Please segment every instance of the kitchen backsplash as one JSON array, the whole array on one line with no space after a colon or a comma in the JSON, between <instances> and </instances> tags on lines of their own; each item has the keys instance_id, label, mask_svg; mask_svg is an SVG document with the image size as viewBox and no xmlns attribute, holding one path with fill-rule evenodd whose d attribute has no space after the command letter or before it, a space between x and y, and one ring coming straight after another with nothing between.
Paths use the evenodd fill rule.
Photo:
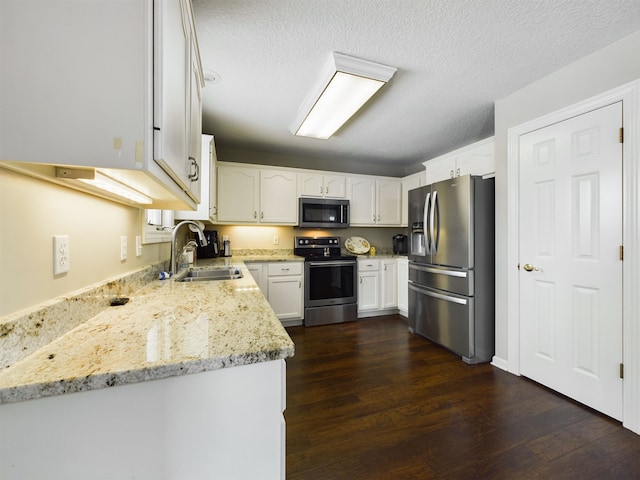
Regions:
<instances>
[{"instance_id":1,"label":"kitchen backsplash","mask_svg":"<svg viewBox=\"0 0 640 480\"><path fill-rule=\"evenodd\" d=\"M240 255L239 251L256 250L264 250L267 255L268 251L294 249L294 236L318 236L322 235L339 236L341 240L341 246L344 250L344 242L348 237L356 236L365 238L381 254L392 253L392 237L397 234L407 234L407 228L389 227L355 227L344 229L320 230L303 229L292 227L256 226L209 225L205 228L218 231L218 239L223 235L228 235L231 242L232 254ZM274 244L276 237L278 244Z\"/></svg>"}]
</instances>

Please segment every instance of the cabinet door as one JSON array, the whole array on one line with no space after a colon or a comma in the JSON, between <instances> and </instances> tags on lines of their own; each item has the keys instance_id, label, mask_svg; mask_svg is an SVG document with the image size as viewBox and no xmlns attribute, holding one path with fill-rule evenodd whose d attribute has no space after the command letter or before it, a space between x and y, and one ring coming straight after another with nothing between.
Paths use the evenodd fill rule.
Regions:
<instances>
[{"instance_id":1,"label":"cabinet door","mask_svg":"<svg viewBox=\"0 0 640 480\"><path fill-rule=\"evenodd\" d=\"M399 226L401 223L401 194L402 186L400 180L380 180L376 182L377 187L376 204L376 224L384 226Z\"/></svg>"},{"instance_id":2,"label":"cabinet door","mask_svg":"<svg viewBox=\"0 0 640 480\"><path fill-rule=\"evenodd\" d=\"M381 308L396 308L398 305L398 282L397 259L382 260L381 281Z\"/></svg>"},{"instance_id":3,"label":"cabinet door","mask_svg":"<svg viewBox=\"0 0 640 480\"><path fill-rule=\"evenodd\" d=\"M264 295L266 296L268 292L268 287L264 270L264 263L259 263L247 262L246 266L258 286Z\"/></svg>"},{"instance_id":4,"label":"cabinet door","mask_svg":"<svg viewBox=\"0 0 640 480\"><path fill-rule=\"evenodd\" d=\"M406 317L408 316L408 258L398 258L398 308L400 314Z\"/></svg>"},{"instance_id":5,"label":"cabinet door","mask_svg":"<svg viewBox=\"0 0 640 480\"><path fill-rule=\"evenodd\" d=\"M175 218L180 219L201 220L215 223L217 219L216 200L217 202L216 189L216 156L214 138L210 135L201 135L201 169L200 173L201 179L201 201L198 205L196 211L186 210L179 210L175 212Z\"/></svg>"},{"instance_id":6,"label":"cabinet door","mask_svg":"<svg viewBox=\"0 0 640 480\"><path fill-rule=\"evenodd\" d=\"M456 175L456 159L454 155L450 157L439 157L436 159L430 160L425 163L426 169L426 184L428 185L443 180L451 178Z\"/></svg>"},{"instance_id":7,"label":"cabinet door","mask_svg":"<svg viewBox=\"0 0 640 480\"><path fill-rule=\"evenodd\" d=\"M202 76L199 55L197 48L195 36L190 38L190 82L189 86L190 96L190 115L188 135L189 147L189 153L188 157L189 165L188 177L189 181L189 187L192 198L197 202L201 202L204 168L203 163L208 161L208 157L203 159L202 140ZM203 153L208 154L210 150L206 149Z\"/></svg>"},{"instance_id":8,"label":"cabinet door","mask_svg":"<svg viewBox=\"0 0 640 480\"><path fill-rule=\"evenodd\" d=\"M358 311L376 310L380 309L380 271L359 271L358 296Z\"/></svg>"},{"instance_id":9,"label":"cabinet door","mask_svg":"<svg viewBox=\"0 0 640 480\"><path fill-rule=\"evenodd\" d=\"M326 197L337 198L347 198L347 179L345 176L335 175L324 175L324 194Z\"/></svg>"},{"instance_id":10,"label":"cabinet door","mask_svg":"<svg viewBox=\"0 0 640 480\"><path fill-rule=\"evenodd\" d=\"M181 185L188 189L190 182L189 175L191 163L188 159L189 144L188 139L188 123L190 119L189 83L191 76L190 53L191 49L190 22L185 0L175 1L154 2L154 19L156 23L154 44L160 48L154 48L154 116L154 160Z\"/></svg>"},{"instance_id":11,"label":"cabinet door","mask_svg":"<svg viewBox=\"0 0 640 480\"><path fill-rule=\"evenodd\" d=\"M376 183L374 179L365 177L354 177L349 180L350 206L350 224L357 225L374 225L376 221Z\"/></svg>"},{"instance_id":12,"label":"cabinet door","mask_svg":"<svg viewBox=\"0 0 640 480\"><path fill-rule=\"evenodd\" d=\"M408 226L408 194L409 190L420 187L421 186L426 185L426 177L425 172L422 172L406 177L402 180L402 189L401 212L401 226Z\"/></svg>"},{"instance_id":13,"label":"cabinet door","mask_svg":"<svg viewBox=\"0 0 640 480\"><path fill-rule=\"evenodd\" d=\"M298 206L297 197L297 178L296 173L282 170L262 170L260 173L260 216L259 220L261 223L290 224L294 225L298 222L297 215Z\"/></svg>"},{"instance_id":14,"label":"cabinet door","mask_svg":"<svg viewBox=\"0 0 640 480\"><path fill-rule=\"evenodd\" d=\"M218 222L227 222L258 223L258 218L259 170L255 169L239 167L218 166Z\"/></svg>"},{"instance_id":15,"label":"cabinet door","mask_svg":"<svg viewBox=\"0 0 640 480\"><path fill-rule=\"evenodd\" d=\"M462 152L456 156L457 167L456 172L462 175L470 174L473 175L483 175L490 174L495 172L494 155L494 142L492 138L475 144L468 150Z\"/></svg>"},{"instance_id":16,"label":"cabinet door","mask_svg":"<svg viewBox=\"0 0 640 480\"><path fill-rule=\"evenodd\" d=\"M319 174L300 173L298 177L298 181L299 195L305 197L320 197L324 196L324 192L323 175Z\"/></svg>"},{"instance_id":17,"label":"cabinet door","mask_svg":"<svg viewBox=\"0 0 640 480\"><path fill-rule=\"evenodd\" d=\"M302 277L298 275L294 276L282 276L270 277L268 280L268 300L270 305L280 320L291 319L298 319L303 317Z\"/></svg>"}]
</instances>

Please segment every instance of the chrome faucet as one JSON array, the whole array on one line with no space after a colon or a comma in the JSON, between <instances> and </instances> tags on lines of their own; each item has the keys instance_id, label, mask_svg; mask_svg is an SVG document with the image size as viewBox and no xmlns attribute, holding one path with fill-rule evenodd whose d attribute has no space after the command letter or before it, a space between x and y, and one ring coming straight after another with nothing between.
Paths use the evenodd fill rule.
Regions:
<instances>
[{"instance_id":1,"label":"chrome faucet","mask_svg":"<svg viewBox=\"0 0 640 480\"><path fill-rule=\"evenodd\" d=\"M201 247L205 247L208 243L201 227L195 221L186 220L179 223L174 227L172 232L171 249L171 265L173 275L178 273L177 245L177 233L180 228L184 225L188 224L191 230L197 233Z\"/></svg>"}]
</instances>

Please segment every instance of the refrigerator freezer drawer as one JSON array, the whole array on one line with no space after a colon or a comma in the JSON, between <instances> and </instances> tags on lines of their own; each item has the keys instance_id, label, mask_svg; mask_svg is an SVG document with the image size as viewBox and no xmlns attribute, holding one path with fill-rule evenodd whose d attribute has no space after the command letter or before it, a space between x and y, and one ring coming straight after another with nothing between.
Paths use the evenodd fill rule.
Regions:
<instances>
[{"instance_id":1,"label":"refrigerator freezer drawer","mask_svg":"<svg viewBox=\"0 0 640 480\"><path fill-rule=\"evenodd\" d=\"M415 262L409 262L409 280L418 285L425 285L435 289L454 293L465 296L474 296L474 270L455 269L414 263Z\"/></svg>"},{"instance_id":2,"label":"refrigerator freezer drawer","mask_svg":"<svg viewBox=\"0 0 640 480\"><path fill-rule=\"evenodd\" d=\"M428 289L409 282L409 319L410 327L417 333L441 345L462 356L466 362L473 363L471 359L474 355L474 345L473 298L466 297L445 292Z\"/></svg>"}]
</instances>

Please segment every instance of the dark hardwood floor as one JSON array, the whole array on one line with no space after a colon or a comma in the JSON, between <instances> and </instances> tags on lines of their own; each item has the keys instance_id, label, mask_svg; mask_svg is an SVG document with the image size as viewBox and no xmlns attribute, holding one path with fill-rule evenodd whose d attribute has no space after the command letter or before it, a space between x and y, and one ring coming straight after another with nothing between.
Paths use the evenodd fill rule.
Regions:
<instances>
[{"instance_id":1,"label":"dark hardwood floor","mask_svg":"<svg viewBox=\"0 0 640 480\"><path fill-rule=\"evenodd\" d=\"M296 355L287 361L287 479L321 480L346 479L640 479L640 438L619 423L530 381L488 365L467 365L457 356L419 336L409 334L403 317L392 315L343 324L313 327L292 327L287 329L296 345Z\"/></svg>"}]
</instances>

